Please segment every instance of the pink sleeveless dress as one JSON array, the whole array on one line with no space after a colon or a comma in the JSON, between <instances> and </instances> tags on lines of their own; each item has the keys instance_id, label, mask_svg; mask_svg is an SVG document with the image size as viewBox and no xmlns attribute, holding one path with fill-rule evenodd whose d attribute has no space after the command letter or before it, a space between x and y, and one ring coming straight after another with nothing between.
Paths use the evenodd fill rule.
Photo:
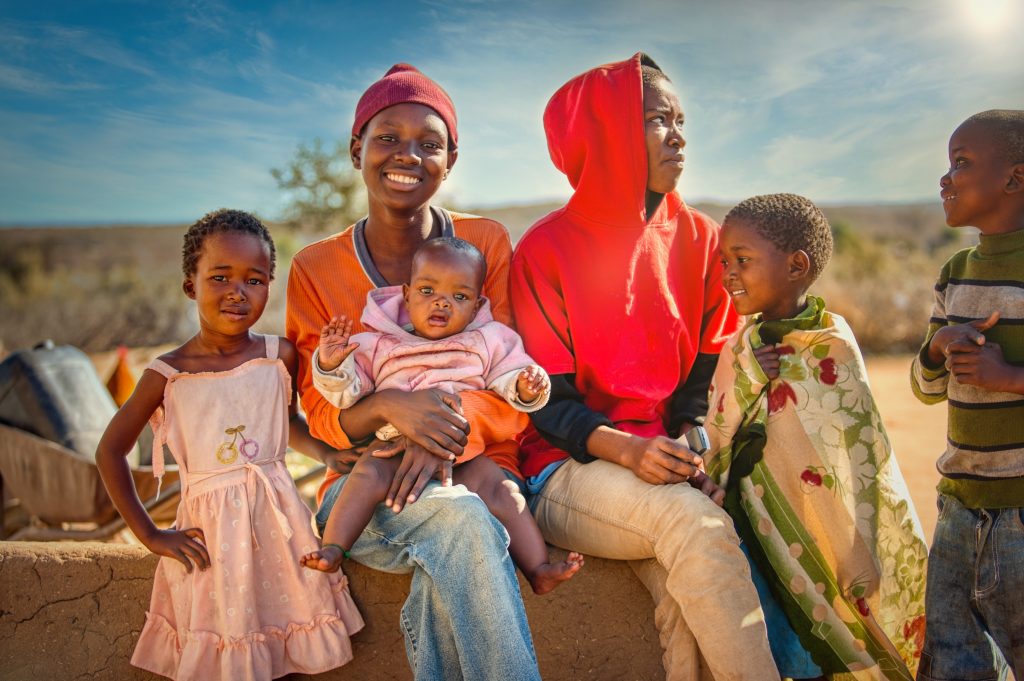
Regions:
<instances>
[{"instance_id":1,"label":"pink sleeveless dress","mask_svg":"<svg viewBox=\"0 0 1024 681\"><path fill-rule=\"evenodd\" d=\"M288 409L292 382L282 362L277 359L278 336L265 336L266 355L224 372L181 373L158 359L148 367L167 377L162 406L150 420L155 434L153 465L156 476L163 476L162 444L166 443L180 468L182 491L175 527L203 529L212 564L207 570L188 573L179 561L163 557L158 563L149 611L131 661L133 665L173 679L272 679L291 673L315 674L340 666L353 658L349 636L364 626L349 592L346 577L340 572L332 574L301 568L298 557L319 547L311 526L311 514L300 498L284 463L288 434Z\"/></svg>"}]
</instances>

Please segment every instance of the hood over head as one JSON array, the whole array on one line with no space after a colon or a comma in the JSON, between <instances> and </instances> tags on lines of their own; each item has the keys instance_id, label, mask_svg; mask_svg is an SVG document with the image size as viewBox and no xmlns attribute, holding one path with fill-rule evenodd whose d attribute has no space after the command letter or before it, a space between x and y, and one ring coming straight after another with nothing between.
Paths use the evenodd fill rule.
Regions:
<instances>
[{"instance_id":1,"label":"hood over head","mask_svg":"<svg viewBox=\"0 0 1024 681\"><path fill-rule=\"evenodd\" d=\"M569 208L599 222L622 226L642 226L647 220L645 205L648 165L644 132L641 63L660 68L645 53L639 52L627 60L608 64L592 69L574 78L560 88L550 99L544 112L544 124L551 158L555 166L566 175L575 192L568 204Z\"/></svg>"}]
</instances>

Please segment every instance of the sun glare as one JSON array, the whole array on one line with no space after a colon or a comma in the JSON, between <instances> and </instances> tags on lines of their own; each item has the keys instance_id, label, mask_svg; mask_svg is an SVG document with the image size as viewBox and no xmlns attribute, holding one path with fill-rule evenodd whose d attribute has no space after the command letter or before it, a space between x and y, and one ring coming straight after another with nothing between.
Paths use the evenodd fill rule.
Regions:
<instances>
[{"instance_id":1,"label":"sun glare","mask_svg":"<svg viewBox=\"0 0 1024 681\"><path fill-rule=\"evenodd\" d=\"M970 23L975 30L985 33L993 33L1010 26L1014 7L1014 0L958 0L961 7L965 12Z\"/></svg>"}]
</instances>

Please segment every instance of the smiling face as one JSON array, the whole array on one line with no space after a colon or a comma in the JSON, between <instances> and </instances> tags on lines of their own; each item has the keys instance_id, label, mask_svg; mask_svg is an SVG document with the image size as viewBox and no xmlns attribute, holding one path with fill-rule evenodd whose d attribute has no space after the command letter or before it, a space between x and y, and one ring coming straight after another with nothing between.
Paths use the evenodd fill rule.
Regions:
<instances>
[{"instance_id":1,"label":"smiling face","mask_svg":"<svg viewBox=\"0 0 1024 681\"><path fill-rule=\"evenodd\" d=\"M409 284L403 287L403 294L416 336L435 340L462 332L472 321L483 302L480 292L483 282L483 272L480 260L462 252L437 249L418 252L414 260Z\"/></svg>"},{"instance_id":2,"label":"smiling face","mask_svg":"<svg viewBox=\"0 0 1024 681\"><path fill-rule=\"evenodd\" d=\"M186 278L183 285L184 293L197 302L200 325L203 330L226 336L235 336L246 332L261 316L268 300L268 288L270 280L270 248L257 236L241 232L228 231L209 235L204 239L195 272Z\"/></svg>"},{"instance_id":3,"label":"smiling face","mask_svg":"<svg viewBox=\"0 0 1024 681\"><path fill-rule=\"evenodd\" d=\"M729 220L722 228L720 239L720 253L724 269L723 284L729 293L736 310L741 316L761 313L766 321L794 318L804 306L809 260L805 252L786 253L760 234L756 226L744 220Z\"/></svg>"},{"instance_id":4,"label":"smiling face","mask_svg":"<svg viewBox=\"0 0 1024 681\"><path fill-rule=\"evenodd\" d=\"M375 205L402 212L413 212L424 207L438 190L447 172L455 162L457 152L449 150L448 131L441 117L432 109L421 104L403 103L383 109L368 122L361 136L351 138L350 151L354 167L361 171L371 205Z\"/></svg>"},{"instance_id":5,"label":"smiling face","mask_svg":"<svg viewBox=\"0 0 1024 681\"><path fill-rule=\"evenodd\" d=\"M983 123L968 120L955 130L949 141L949 170L940 178L941 196L947 224L952 227L975 226L985 234L994 234L1012 230L1015 209L1005 191L1013 186L1014 165L1000 146L994 132Z\"/></svg>"},{"instance_id":6,"label":"smiling face","mask_svg":"<svg viewBox=\"0 0 1024 681\"><path fill-rule=\"evenodd\" d=\"M674 190L683 171L685 156L683 152L686 142L682 134L684 118L681 104L672 84L665 78L659 78L653 84L643 83L644 126L648 165L647 189L651 192L665 194Z\"/></svg>"}]
</instances>

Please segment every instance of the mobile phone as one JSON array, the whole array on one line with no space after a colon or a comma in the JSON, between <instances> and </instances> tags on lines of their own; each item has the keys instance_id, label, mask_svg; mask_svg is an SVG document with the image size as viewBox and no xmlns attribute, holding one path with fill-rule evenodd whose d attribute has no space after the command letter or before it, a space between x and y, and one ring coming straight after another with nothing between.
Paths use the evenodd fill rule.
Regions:
<instances>
[{"instance_id":1,"label":"mobile phone","mask_svg":"<svg viewBox=\"0 0 1024 681\"><path fill-rule=\"evenodd\" d=\"M694 425L684 436L688 447L696 454L701 455L709 449L710 443L705 428L701 425Z\"/></svg>"}]
</instances>

